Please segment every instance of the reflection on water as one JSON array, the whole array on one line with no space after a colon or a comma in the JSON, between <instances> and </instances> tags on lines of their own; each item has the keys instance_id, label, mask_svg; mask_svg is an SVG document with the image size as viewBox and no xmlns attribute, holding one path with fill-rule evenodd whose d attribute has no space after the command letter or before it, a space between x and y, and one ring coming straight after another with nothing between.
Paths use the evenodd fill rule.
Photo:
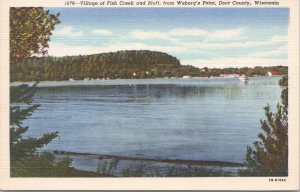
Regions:
<instances>
[{"instance_id":1,"label":"reflection on water","mask_svg":"<svg viewBox=\"0 0 300 192\"><path fill-rule=\"evenodd\" d=\"M61 150L77 152L85 152L126 156L134 156L152 158L175 159L210 160L244 162L246 146L251 144L256 138L260 128L259 120L264 118L263 107L268 103L274 106L280 99L280 88L278 84L279 78L271 78L250 78L247 84L242 84L238 79L168 80L122 80L83 85L72 85L68 82L57 84L45 83L40 85L34 101L42 105L31 118L26 121L26 125L30 125L29 135L37 136L50 131L59 131L61 136L45 148L49 150Z\"/></svg>"}]
</instances>

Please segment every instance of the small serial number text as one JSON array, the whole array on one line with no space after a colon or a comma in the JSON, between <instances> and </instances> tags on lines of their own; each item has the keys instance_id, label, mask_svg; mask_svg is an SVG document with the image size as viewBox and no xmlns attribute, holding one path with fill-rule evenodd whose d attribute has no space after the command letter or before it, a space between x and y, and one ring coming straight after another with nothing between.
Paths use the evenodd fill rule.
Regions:
<instances>
[{"instance_id":1,"label":"small serial number text","mask_svg":"<svg viewBox=\"0 0 300 192\"><path fill-rule=\"evenodd\" d=\"M269 182L286 182L286 179L284 178L271 178L270 177Z\"/></svg>"}]
</instances>

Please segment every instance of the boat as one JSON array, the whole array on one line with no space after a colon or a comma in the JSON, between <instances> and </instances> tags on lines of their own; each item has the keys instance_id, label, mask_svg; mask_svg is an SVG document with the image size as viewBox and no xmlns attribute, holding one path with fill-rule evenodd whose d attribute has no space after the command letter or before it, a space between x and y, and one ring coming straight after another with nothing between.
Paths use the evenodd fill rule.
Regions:
<instances>
[{"instance_id":1,"label":"boat","mask_svg":"<svg viewBox=\"0 0 300 192\"><path fill-rule=\"evenodd\" d=\"M240 81L245 82L250 79L245 75L243 75L239 77Z\"/></svg>"},{"instance_id":2,"label":"boat","mask_svg":"<svg viewBox=\"0 0 300 192\"><path fill-rule=\"evenodd\" d=\"M185 75L181 78L184 79L190 79L192 77L188 75Z\"/></svg>"}]
</instances>

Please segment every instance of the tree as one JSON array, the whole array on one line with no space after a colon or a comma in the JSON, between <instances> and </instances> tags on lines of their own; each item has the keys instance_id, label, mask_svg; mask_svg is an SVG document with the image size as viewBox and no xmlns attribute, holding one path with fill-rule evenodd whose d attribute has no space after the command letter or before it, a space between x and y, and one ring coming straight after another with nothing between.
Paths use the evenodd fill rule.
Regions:
<instances>
[{"instance_id":1,"label":"tree","mask_svg":"<svg viewBox=\"0 0 300 192\"><path fill-rule=\"evenodd\" d=\"M24 7L20 8L12 7L10 10L10 56L11 62L15 62L30 57L34 54L36 55L39 54L45 55L49 46L48 43L53 30L56 24L60 23L58 18L59 14L55 15L51 14L50 15L48 9L47 11L40 7Z\"/></svg>"},{"instance_id":2,"label":"tree","mask_svg":"<svg viewBox=\"0 0 300 192\"><path fill-rule=\"evenodd\" d=\"M262 132L258 136L260 140L253 143L255 148L247 147L246 162L247 170L241 172L241 175L260 176L288 176L288 86L288 82L287 77L283 77L279 83L283 88L281 96L282 100L282 105L278 103L276 109L276 113L272 113L269 105L264 107L266 118L266 120L261 120L261 126Z\"/></svg>"},{"instance_id":3,"label":"tree","mask_svg":"<svg viewBox=\"0 0 300 192\"><path fill-rule=\"evenodd\" d=\"M16 8L14 7L10 9L10 54L11 64L18 61L28 58L34 54L43 54L47 53L48 43L50 40L50 36L55 25L60 22L58 18L59 14L55 15L49 14L49 12L40 7L34 8L30 7L22 8ZM35 138L29 137L25 139L22 136L29 128L22 125L22 121L32 114L37 109L38 105L32 105L32 98L36 88L36 84L31 87L27 85L22 85L15 87L11 87L10 94L10 139L11 163L21 161L34 154L38 148L40 148L47 144L57 136L58 132L49 133L40 138Z\"/></svg>"},{"instance_id":4,"label":"tree","mask_svg":"<svg viewBox=\"0 0 300 192\"><path fill-rule=\"evenodd\" d=\"M40 106L36 104L32 104L32 98L35 92L36 84L32 86L25 85L21 85L16 87L11 87L10 94L10 158L12 166L16 164L17 162L26 160L28 158L34 156L38 149L39 149L51 142L55 138L58 136L58 132L46 133L40 138L36 138L30 137L24 138L23 135L28 129L30 127L24 127L22 121L31 116L33 112Z\"/></svg>"},{"instance_id":5,"label":"tree","mask_svg":"<svg viewBox=\"0 0 300 192\"><path fill-rule=\"evenodd\" d=\"M25 127L22 122L30 116L40 106L36 104L32 104L32 98L36 89L36 83L32 86L24 85L22 85L10 88L10 151L11 173L12 176L20 176L23 171L28 167L27 163L33 159L37 160L35 162L39 161L43 158L36 154L37 150L41 148L49 143L58 136L58 132L46 133L41 138L25 137L22 135L26 133L29 127ZM48 43L50 40L50 36L55 25L59 23L58 18L59 14L55 15L50 14L42 8L10 8L10 59L11 65L18 61L21 61L34 55L41 54L43 55L47 53ZM48 164L53 165L53 159L48 158ZM34 173L31 170L30 173Z\"/></svg>"},{"instance_id":6,"label":"tree","mask_svg":"<svg viewBox=\"0 0 300 192\"><path fill-rule=\"evenodd\" d=\"M283 105L286 109L285 109L287 113L288 111L288 77L286 74L281 80L280 78L279 84L282 88L283 87L282 93L281 94L281 98Z\"/></svg>"},{"instance_id":7,"label":"tree","mask_svg":"<svg viewBox=\"0 0 300 192\"><path fill-rule=\"evenodd\" d=\"M28 127L23 126L22 121L31 115L40 106L36 104L32 104L32 98L36 90L36 84L32 85L34 86L22 85L15 87L11 87L10 94L11 94L10 101L10 166L11 176L14 177L87 177L104 176L100 174L76 170L72 165L72 159L68 157L56 160L52 153L37 153L37 150L48 144L58 136L58 132L46 133L41 138L25 137L23 135L28 129Z\"/></svg>"}]
</instances>

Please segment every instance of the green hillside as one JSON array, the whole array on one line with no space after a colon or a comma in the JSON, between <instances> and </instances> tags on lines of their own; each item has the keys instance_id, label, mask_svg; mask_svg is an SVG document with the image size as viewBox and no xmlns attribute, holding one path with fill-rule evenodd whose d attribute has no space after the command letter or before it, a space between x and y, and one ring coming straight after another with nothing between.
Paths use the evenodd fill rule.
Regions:
<instances>
[{"instance_id":1,"label":"green hillside","mask_svg":"<svg viewBox=\"0 0 300 192\"><path fill-rule=\"evenodd\" d=\"M186 73L198 73L199 69L191 66L182 66L177 58L165 53L153 51L142 50L140 51L122 51L81 56L47 57L42 57L40 58L36 57L17 63L11 63L11 81L21 81L44 80L66 80L70 78L78 79L91 78L108 78L112 79L117 78L147 78L171 76L179 76L186 75Z\"/></svg>"}]
</instances>

